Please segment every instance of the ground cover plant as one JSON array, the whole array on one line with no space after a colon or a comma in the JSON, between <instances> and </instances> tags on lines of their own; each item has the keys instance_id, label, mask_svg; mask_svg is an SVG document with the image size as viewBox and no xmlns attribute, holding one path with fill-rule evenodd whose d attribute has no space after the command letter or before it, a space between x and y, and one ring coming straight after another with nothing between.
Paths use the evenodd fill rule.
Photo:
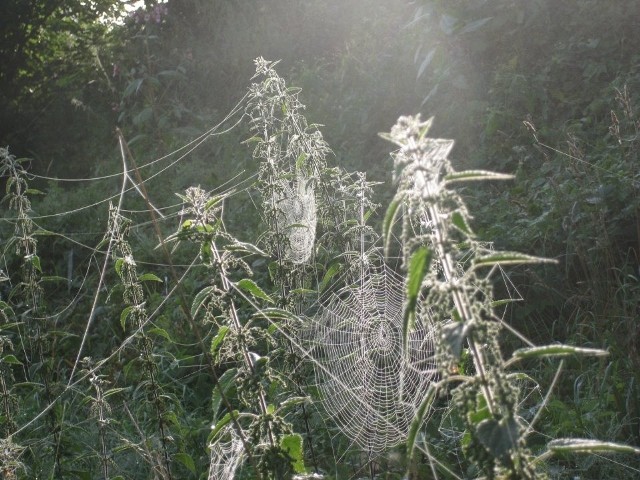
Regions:
<instances>
[{"instance_id":1,"label":"ground cover plant","mask_svg":"<svg viewBox=\"0 0 640 480\"><path fill-rule=\"evenodd\" d=\"M637 457L640 451L631 445L577 435L564 436L548 415L568 362L603 362L608 351L563 344L536 344L508 323L502 309L520 299L503 269L514 264L555 268L552 261L538 256L495 249L491 238L480 238L473 233L474 221L458 188L471 182L514 182L512 176L480 170L455 170L448 158L454 141L428 137L433 121L404 116L382 137L398 147L393 156L394 197L382 208L373 201L374 181L331 164L331 151L318 126L307 122L298 89L290 87L276 71L276 63L259 58L248 92L221 122L178 150L139 166L122 132L118 138L121 161L120 171L90 181L119 182L105 197L80 208L105 219L101 240L92 245L72 239L56 222L78 212L35 213L32 201L47 193L31 188L26 163L2 148L0 172L6 184L2 263L2 474L7 478L538 478L568 476L581 455L615 465ZM195 184L177 193L176 201L158 204L150 186L171 174L171 168L237 124L245 124L245 148L255 167L214 191ZM242 229L230 220L240 196L255 206L253 228ZM67 249L68 270L61 273L45 254L53 249ZM539 363L554 372L551 378L535 378Z\"/></svg>"}]
</instances>

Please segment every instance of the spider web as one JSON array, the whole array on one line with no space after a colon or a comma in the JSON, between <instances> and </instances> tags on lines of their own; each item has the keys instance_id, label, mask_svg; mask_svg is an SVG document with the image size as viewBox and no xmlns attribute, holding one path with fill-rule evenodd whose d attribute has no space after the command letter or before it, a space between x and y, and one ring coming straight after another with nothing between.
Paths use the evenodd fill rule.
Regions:
<instances>
[{"instance_id":1,"label":"spider web","mask_svg":"<svg viewBox=\"0 0 640 480\"><path fill-rule=\"evenodd\" d=\"M210 445L210 463L208 480L233 480L237 470L241 465L244 459L244 448L242 442L233 428L227 426L221 434Z\"/></svg>"},{"instance_id":2,"label":"spider web","mask_svg":"<svg viewBox=\"0 0 640 480\"><path fill-rule=\"evenodd\" d=\"M278 211L276 219L277 230L284 233L286 240L283 255L285 259L297 264L305 263L311 257L315 240L317 218L315 196L313 188L304 176L298 176L292 184L285 181L279 181L279 191L274 193L274 201Z\"/></svg>"},{"instance_id":3,"label":"spider web","mask_svg":"<svg viewBox=\"0 0 640 480\"><path fill-rule=\"evenodd\" d=\"M403 345L402 335L404 292L403 279L384 264L377 266L369 264L363 267L362 277L357 284L347 286L329 296L312 322L308 333L316 378L325 410L340 427L343 432L360 447L371 455L377 454L404 441L419 403L423 399L435 373L433 333L428 312L420 311L416 316L415 328L409 335L406 351Z\"/></svg>"}]
</instances>

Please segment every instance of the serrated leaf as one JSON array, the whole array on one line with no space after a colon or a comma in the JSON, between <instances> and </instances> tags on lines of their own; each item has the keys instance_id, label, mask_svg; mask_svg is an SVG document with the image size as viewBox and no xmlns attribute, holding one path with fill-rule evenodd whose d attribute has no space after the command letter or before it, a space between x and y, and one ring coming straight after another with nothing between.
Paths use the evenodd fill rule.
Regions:
<instances>
[{"instance_id":1,"label":"serrated leaf","mask_svg":"<svg viewBox=\"0 0 640 480\"><path fill-rule=\"evenodd\" d=\"M306 472L306 470L303 459L304 458L303 445L303 440L300 434L295 433L282 436L280 442L280 446L283 451L287 453L291 460L291 466L295 473L301 474Z\"/></svg>"},{"instance_id":2,"label":"serrated leaf","mask_svg":"<svg viewBox=\"0 0 640 480\"><path fill-rule=\"evenodd\" d=\"M122 258L118 258L115 263L114 267L116 272L119 276L121 275L122 267L124 263L124 259Z\"/></svg>"},{"instance_id":3,"label":"serrated leaf","mask_svg":"<svg viewBox=\"0 0 640 480\"><path fill-rule=\"evenodd\" d=\"M246 278L237 282L236 285L238 288L248 293L257 298L259 298L270 303L275 303L273 299L268 295L252 280Z\"/></svg>"},{"instance_id":4,"label":"serrated leaf","mask_svg":"<svg viewBox=\"0 0 640 480\"><path fill-rule=\"evenodd\" d=\"M215 206L221 202L226 196L227 195L219 195L213 197L206 202L204 209L206 211L208 211Z\"/></svg>"},{"instance_id":5,"label":"serrated leaf","mask_svg":"<svg viewBox=\"0 0 640 480\"><path fill-rule=\"evenodd\" d=\"M325 273L322 280L319 285L318 291L322 293L327 287L331 281L334 276L341 270L342 264L338 262L334 262L336 263L332 263Z\"/></svg>"},{"instance_id":6,"label":"serrated leaf","mask_svg":"<svg viewBox=\"0 0 640 480\"><path fill-rule=\"evenodd\" d=\"M403 324L403 341L404 351L407 351L408 339L413 326L418 297L420 293L423 281L429 270L433 255L433 253L427 246L420 246L412 255L409 261L409 266L407 274L407 288Z\"/></svg>"},{"instance_id":7,"label":"serrated leaf","mask_svg":"<svg viewBox=\"0 0 640 480\"><path fill-rule=\"evenodd\" d=\"M222 419L219 420L213 428L208 438L208 443L210 443L225 426L231 422L233 418L238 418L238 410L231 411L224 415Z\"/></svg>"},{"instance_id":8,"label":"serrated leaf","mask_svg":"<svg viewBox=\"0 0 640 480\"><path fill-rule=\"evenodd\" d=\"M257 136L254 136L241 142L243 144L259 143L263 142L263 139L261 137Z\"/></svg>"},{"instance_id":9,"label":"serrated leaf","mask_svg":"<svg viewBox=\"0 0 640 480\"><path fill-rule=\"evenodd\" d=\"M289 408L300 404L306 403L311 399L308 397L289 397L280 404L278 408L278 412L282 412Z\"/></svg>"},{"instance_id":10,"label":"serrated leaf","mask_svg":"<svg viewBox=\"0 0 640 480\"><path fill-rule=\"evenodd\" d=\"M194 319L198 312L213 290L215 288L212 286L207 286L201 290L196 294L192 303L191 310L191 315Z\"/></svg>"},{"instance_id":11,"label":"serrated leaf","mask_svg":"<svg viewBox=\"0 0 640 480\"><path fill-rule=\"evenodd\" d=\"M568 345L558 344L560 345L549 345L534 347L523 348L516 350L513 354L513 359L520 359L536 357L543 357L552 356L557 357L573 355L602 356L607 356L610 354L606 350L577 347Z\"/></svg>"},{"instance_id":12,"label":"serrated leaf","mask_svg":"<svg viewBox=\"0 0 640 480\"><path fill-rule=\"evenodd\" d=\"M222 396L228 396L232 388L235 384L237 368L230 368L223 373L218 380L218 385L213 390L211 397L211 410L213 414L213 419L218 418L218 412L222 403ZM222 390L222 393L219 391Z\"/></svg>"},{"instance_id":13,"label":"serrated leaf","mask_svg":"<svg viewBox=\"0 0 640 480\"><path fill-rule=\"evenodd\" d=\"M147 281L151 281L163 283L163 280L159 278L159 277L152 273L147 273L143 274L138 277L138 281L142 282Z\"/></svg>"},{"instance_id":14,"label":"serrated leaf","mask_svg":"<svg viewBox=\"0 0 640 480\"><path fill-rule=\"evenodd\" d=\"M192 474L196 474L196 470L195 463L193 459L190 455L186 453L181 452L173 455L173 458L187 468Z\"/></svg>"},{"instance_id":15,"label":"serrated leaf","mask_svg":"<svg viewBox=\"0 0 640 480\"><path fill-rule=\"evenodd\" d=\"M134 308L133 306L126 306L121 313L120 318L120 323L123 330L124 331L126 331L126 321L129 315L130 315Z\"/></svg>"},{"instance_id":16,"label":"serrated leaf","mask_svg":"<svg viewBox=\"0 0 640 480\"><path fill-rule=\"evenodd\" d=\"M463 342L468 332L465 324L461 322L454 322L443 326L441 340L448 346L450 351L454 358L459 359L460 357Z\"/></svg>"},{"instance_id":17,"label":"serrated leaf","mask_svg":"<svg viewBox=\"0 0 640 480\"><path fill-rule=\"evenodd\" d=\"M629 445L622 444L589 439L582 439L571 438L567 439L556 439L549 442L548 446L549 450L555 453L586 453L590 454L597 453L623 453L640 455L640 449Z\"/></svg>"},{"instance_id":18,"label":"serrated leaf","mask_svg":"<svg viewBox=\"0 0 640 480\"><path fill-rule=\"evenodd\" d=\"M556 260L540 257L532 256L516 252L498 252L478 257L473 262L474 268L485 267L491 267L495 265L519 265L523 264L556 263Z\"/></svg>"},{"instance_id":19,"label":"serrated leaf","mask_svg":"<svg viewBox=\"0 0 640 480\"><path fill-rule=\"evenodd\" d=\"M235 380L237 369L235 368L230 368L223 373L218 379L218 387L214 388L212 394L212 408L213 420L217 419L223 395L228 396L234 385L235 387ZM222 390L222 393L219 391Z\"/></svg>"},{"instance_id":20,"label":"serrated leaf","mask_svg":"<svg viewBox=\"0 0 640 480\"><path fill-rule=\"evenodd\" d=\"M23 363L18 360L14 355L10 354L2 358L2 362L9 364L16 365L22 365Z\"/></svg>"},{"instance_id":21,"label":"serrated leaf","mask_svg":"<svg viewBox=\"0 0 640 480\"><path fill-rule=\"evenodd\" d=\"M213 339L211 344L210 351L211 354L217 361L218 349L226 336L230 329L227 325L222 325L219 329L217 333Z\"/></svg>"},{"instance_id":22,"label":"serrated leaf","mask_svg":"<svg viewBox=\"0 0 640 480\"><path fill-rule=\"evenodd\" d=\"M152 334L158 335L164 338L171 343L173 343L169 333L164 329L159 327L155 327L150 329L149 329L147 333Z\"/></svg>"},{"instance_id":23,"label":"serrated leaf","mask_svg":"<svg viewBox=\"0 0 640 480\"><path fill-rule=\"evenodd\" d=\"M491 418L491 413L488 406L485 396L482 394L478 394L476 397L476 406L474 410L467 412L467 417L470 424L477 425L483 421Z\"/></svg>"},{"instance_id":24,"label":"serrated leaf","mask_svg":"<svg viewBox=\"0 0 640 480\"><path fill-rule=\"evenodd\" d=\"M489 180L510 180L516 177L512 175L493 172L481 170L465 170L467 171L454 172L445 176L444 181L446 185L457 182Z\"/></svg>"},{"instance_id":25,"label":"serrated leaf","mask_svg":"<svg viewBox=\"0 0 640 480\"><path fill-rule=\"evenodd\" d=\"M474 235L464 215L459 211L453 211L451 218L452 224L463 233L466 235L470 236Z\"/></svg>"},{"instance_id":26,"label":"serrated leaf","mask_svg":"<svg viewBox=\"0 0 640 480\"><path fill-rule=\"evenodd\" d=\"M303 152L298 156L298 157L295 165L296 171L300 171L304 165L307 158L307 154Z\"/></svg>"},{"instance_id":27,"label":"serrated leaf","mask_svg":"<svg viewBox=\"0 0 640 480\"><path fill-rule=\"evenodd\" d=\"M225 250L229 251L238 252L245 252L251 254L260 255L258 256L268 257L269 255L254 245L249 243L241 242L237 241L232 244L225 246Z\"/></svg>"},{"instance_id":28,"label":"serrated leaf","mask_svg":"<svg viewBox=\"0 0 640 480\"><path fill-rule=\"evenodd\" d=\"M499 421L493 418L484 420L479 423L476 430L477 436L480 442L489 452L494 458L503 459L513 450L517 447L519 436L519 426L514 417L508 417Z\"/></svg>"},{"instance_id":29,"label":"serrated leaf","mask_svg":"<svg viewBox=\"0 0 640 480\"><path fill-rule=\"evenodd\" d=\"M103 398L107 398L122 391L128 390L128 388L114 388L108 390L104 393Z\"/></svg>"},{"instance_id":30,"label":"serrated leaf","mask_svg":"<svg viewBox=\"0 0 640 480\"><path fill-rule=\"evenodd\" d=\"M38 255L33 254L28 257L28 260L31 264L38 272L42 273L42 271L40 259Z\"/></svg>"},{"instance_id":31,"label":"serrated leaf","mask_svg":"<svg viewBox=\"0 0 640 480\"><path fill-rule=\"evenodd\" d=\"M403 198L400 196L396 196L390 203L385 214L383 222L383 236L385 252L385 256L388 256L389 252L390 244L390 239L393 228L394 223L398 213L399 208L403 202Z\"/></svg>"}]
</instances>

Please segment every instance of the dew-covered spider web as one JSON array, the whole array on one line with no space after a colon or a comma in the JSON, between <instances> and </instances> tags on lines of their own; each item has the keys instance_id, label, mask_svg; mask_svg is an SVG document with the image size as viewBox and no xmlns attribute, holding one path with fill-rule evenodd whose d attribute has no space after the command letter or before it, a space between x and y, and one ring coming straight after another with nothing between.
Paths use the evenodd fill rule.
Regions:
<instances>
[{"instance_id":1,"label":"dew-covered spider web","mask_svg":"<svg viewBox=\"0 0 640 480\"><path fill-rule=\"evenodd\" d=\"M377 454L404 441L418 406L434 377L435 371L433 331L428 312L420 310L416 316L415 327L409 336L406 351L403 345L402 329L403 321L404 287L403 279L381 262L377 264L367 263L362 269L362 278L332 294L322 305L310 328L309 335L316 376L324 408L349 438L370 455Z\"/></svg>"},{"instance_id":2,"label":"dew-covered spider web","mask_svg":"<svg viewBox=\"0 0 640 480\"><path fill-rule=\"evenodd\" d=\"M274 194L274 201L277 212L276 222L277 230L285 236L283 258L297 264L307 262L312 255L315 239L317 218L315 196L313 188L304 176L298 175L292 184L284 180L279 181L279 188Z\"/></svg>"},{"instance_id":3,"label":"dew-covered spider web","mask_svg":"<svg viewBox=\"0 0 640 480\"><path fill-rule=\"evenodd\" d=\"M210 444L210 463L208 480L233 480L236 472L241 465L244 459L244 447L240 439L235 431L231 426L227 426L217 437L215 441Z\"/></svg>"}]
</instances>

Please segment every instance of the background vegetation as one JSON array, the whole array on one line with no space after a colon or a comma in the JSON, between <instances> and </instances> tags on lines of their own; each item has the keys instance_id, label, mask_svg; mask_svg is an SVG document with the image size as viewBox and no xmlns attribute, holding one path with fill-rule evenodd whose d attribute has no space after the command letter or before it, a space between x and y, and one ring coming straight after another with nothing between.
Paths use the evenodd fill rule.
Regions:
<instances>
[{"instance_id":1,"label":"background vegetation","mask_svg":"<svg viewBox=\"0 0 640 480\"><path fill-rule=\"evenodd\" d=\"M28 158L29 186L47 194L28 193L36 226L21 225L27 238L40 229L60 234L37 236L37 249L42 265L23 266L21 257L35 252L8 249L15 222L3 222L2 301L25 319L48 318L23 330L8 317L3 328L4 368L11 368L15 383L2 398L34 398L2 416L3 436L34 418L66 386L93 303L90 285L97 286L103 258L84 246L97 246L110 225L107 206L59 215L119 193L120 177L85 183L52 180L107 176L122 171L118 127L131 150L126 155L142 165L186 144L222 120L246 92L256 56L282 60L277 69L290 85L301 87L308 121L319 125L334 154L328 163L367 172L367 180L383 182L374 199L385 206L393 196L391 146L376 135L391 128L401 114L419 113L437 118L429 136L457 139L452 155L455 168L479 168L514 174L515 181L468 186L460 191L474 217L472 224L478 237L495 240L496 247L556 259L559 265L516 267L509 271L509 295L525 299L510 306L504 319L536 344L559 342L609 350L606 359L569 359L536 427L540 437L573 436L640 445L640 199L639 144L640 30L636 1L548 0L422 1L380 0L252 1L148 0L139 9L127 11L117 0L7 2L1 5L0 144L19 158ZM133 366L124 354L77 396L63 398L34 426L13 439L23 447L24 477L95 478L100 439L131 452L118 474L128 478L151 478L152 472L137 460L160 450L169 434L161 428L144 443L138 435L159 415L169 425L177 478L199 478L207 469L206 439L210 422L211 382L194 332L177 300L157 324L156 338L168 332L173 342L155 360L156 376L146 376L143 366ZM246 126L209 139L185 159L145 185L153 205L175 205L175 193L197 185L207 190L219 189L258 169L249 149L239 144L251 136ZM158 239L141 196L132 191L127 198L134 219L132 254L145 271L165 280L173 275L156 247ZM560 458L551 471L559 478L633 478L640 470L637 457ZM125 402L113 391L115 418L124 433L120 439L102 437L102 423L74 417L82 407L100 417L101 382L114 382L122 373L130 384L144 377L151 389ZM124 337L120 322L125 293L115 288L108 303L96 308L87 350L94 359L104 359ZM357 478L364 462L356 452L345 457L332 453L347 444L331 430L317 453L339 478ZM226 229L249 242L261 232L248 196L232 198L225 215ZM32 304L12 304L29 275L47 278ZM551 384L557 365L534 363L526 368L543 385ZM167 282L145 284L149 310L161 302ZM447 441L433 447L447 462L465 464L462 452L447 458ZM206 283L205 272L187 282L186 291L199 291ZM381 468L397 479L403 470L391 460ZM27 372L20 351L39 352ZM433 429L446 430L450 418L444 413ZM81 448L85 441L97 446L91 455ZM109 291L118 281L112 272L105 285ZM161 171L153 164L144 177ZM144 339L141 351L154 352ZM16 218L6 203L5 217ZM519 346L505 339L507 351ZM165 236L177 228L166 223ZM37 345L23 347L29 336ZM317 429L327 429L316 416Z\"/></svg>"}]
</instances>

